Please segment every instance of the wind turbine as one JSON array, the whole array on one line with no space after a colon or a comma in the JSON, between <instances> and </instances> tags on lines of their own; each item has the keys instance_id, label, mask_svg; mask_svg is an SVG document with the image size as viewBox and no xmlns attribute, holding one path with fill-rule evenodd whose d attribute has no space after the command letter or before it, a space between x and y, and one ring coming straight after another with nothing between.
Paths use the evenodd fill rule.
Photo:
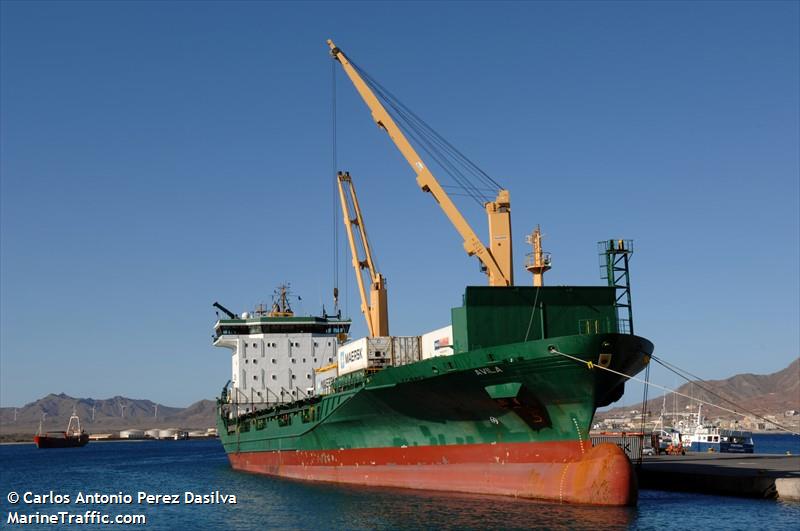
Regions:
<instances>
[{"instance_id":1,"label":"wind turbine","mask_svg":"<svg viewBox=\"0 0 800 531\"><path fill-rule=\"evenodd\" d=\"M158 416L158 404L154 404L155 412L154 416L157 420Z\"/></svg>"}]
</instances>

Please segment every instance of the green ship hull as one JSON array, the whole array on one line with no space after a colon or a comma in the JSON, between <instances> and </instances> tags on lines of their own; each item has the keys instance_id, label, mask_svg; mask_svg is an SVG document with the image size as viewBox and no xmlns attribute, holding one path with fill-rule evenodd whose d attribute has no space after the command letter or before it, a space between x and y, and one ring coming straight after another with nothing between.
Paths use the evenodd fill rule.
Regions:
<instances>
[{"instance_id":1,"label":"green ship hull","mask_svg":"<svg viewBox=\"0 0 800 531\"><path fill-rule=\"evenodd\" d=\"M595 410L618 399L623 393L625 377L615 373L634 375L646 367L654 345L642 337L618 332L613 288L600 287L494 288L468 287L463 306L453 309L454 354L372 372L364 370L338 377L333 384L333 392L236 416L226 393L219 399L218 425L220 437L234 469L310 480L499 494L582 503L621 505L636 503L636 484L627 458L615 446L592 448L588 436Z\"/></svg>"}]
</instances>

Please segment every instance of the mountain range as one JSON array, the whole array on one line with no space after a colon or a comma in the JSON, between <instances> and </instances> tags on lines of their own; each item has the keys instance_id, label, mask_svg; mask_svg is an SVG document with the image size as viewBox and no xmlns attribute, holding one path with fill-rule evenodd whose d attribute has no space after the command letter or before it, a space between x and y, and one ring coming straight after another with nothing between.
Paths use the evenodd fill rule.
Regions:
<instances>
[{"instance_id":1,"label":"mountain range","mask_svg":"<svg viewBox=\"0 0 800 531\"><path fill-rule=\"evenodd\" d=\"M657 416L664 406L667 413L674 411L682 412L688 409L697 409L698 402L679 395L678 393L732 410L742 413L755 413L759 415L780 415L789 410L800 411L800 357L785 368L775 373L765 375L749 374L739 374L726 379L688 382L676 389L677 393L659 396L648 401L646 410ZM736 419L740 416L713 406L703 405L703 413L710 418L719 418ZM598 412L599 419L618 416L632 409L631 405ZM634 407L640 409L640 404Z\"/></svg>"},{"instance_id":2,"label":"mountain range","mask_svg":"<svg viewBox=\"0 0 800 531\"><path fill-rule=\"evenodd\" d=\"M119 396L106 399L76 398L63 394L51 394L19 408L8 407L0 408L0 435L13 434L34 433L43 419L43 429L54 431L65 429L73 410L77 413L84 429L90 433L103 433L132 428L141 429L159 428L204 429L215 425L215 402L210 400L201 400L185 408L171 407L143 399L135 399Z\"/></svg>"}]
</instances>

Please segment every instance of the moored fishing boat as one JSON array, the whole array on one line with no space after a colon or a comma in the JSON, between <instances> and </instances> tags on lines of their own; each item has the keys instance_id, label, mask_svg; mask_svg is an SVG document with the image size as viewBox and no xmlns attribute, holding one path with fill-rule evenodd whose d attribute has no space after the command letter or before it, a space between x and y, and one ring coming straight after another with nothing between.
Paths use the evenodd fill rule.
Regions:
<instances>
[{"instance_id":1,"label":"moored fishing boat","mask_svg":"<svg viewBox=\"0 0 800 531\"><path fill-rule=\"evenodd\" d=\"M89 441L89 435L85 431L81 429L80 420L77 414L73 411L68 423L66 431L50 431L44 432L40 421L39 429L37 433L34 437L34 442L38 448L42 449L61 448L72 448L85 446Z\"/></svg>"},{"instance_id":2,"label":"moored fishing boat","mask_svg":"<svg viewBox=\"0 0 800 531\"><path fill-rule=\"evenodd\" d=\"M706 421L702 417L702 403L698 408L694 425L689 427L688 433L684 438L686 451L701 452L742 453L754 453L755 447L751 432L746 430L725 429Z\"/></svg>"}]
</instances>

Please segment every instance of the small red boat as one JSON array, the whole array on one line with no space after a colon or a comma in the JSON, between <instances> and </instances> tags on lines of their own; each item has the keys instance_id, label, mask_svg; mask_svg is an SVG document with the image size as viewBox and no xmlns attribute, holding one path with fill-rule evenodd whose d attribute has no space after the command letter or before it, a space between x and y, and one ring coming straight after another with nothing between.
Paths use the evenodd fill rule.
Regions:
<instances>
[{"instance_id":1,"label":"small red boat","mask_svg":"<svg viewBox=\"0 0 800 531\"><path fill-rule=\"evenodd\" d=\"M70 418L66 431L50 432L42 432L42 425L41 420L38 433L34 437L34 442L39 449L81 447L86 445L89 440L89 436L85 431L81 430L79 418L73 410L73 414Z\"/></svg>"}]
</instances>

